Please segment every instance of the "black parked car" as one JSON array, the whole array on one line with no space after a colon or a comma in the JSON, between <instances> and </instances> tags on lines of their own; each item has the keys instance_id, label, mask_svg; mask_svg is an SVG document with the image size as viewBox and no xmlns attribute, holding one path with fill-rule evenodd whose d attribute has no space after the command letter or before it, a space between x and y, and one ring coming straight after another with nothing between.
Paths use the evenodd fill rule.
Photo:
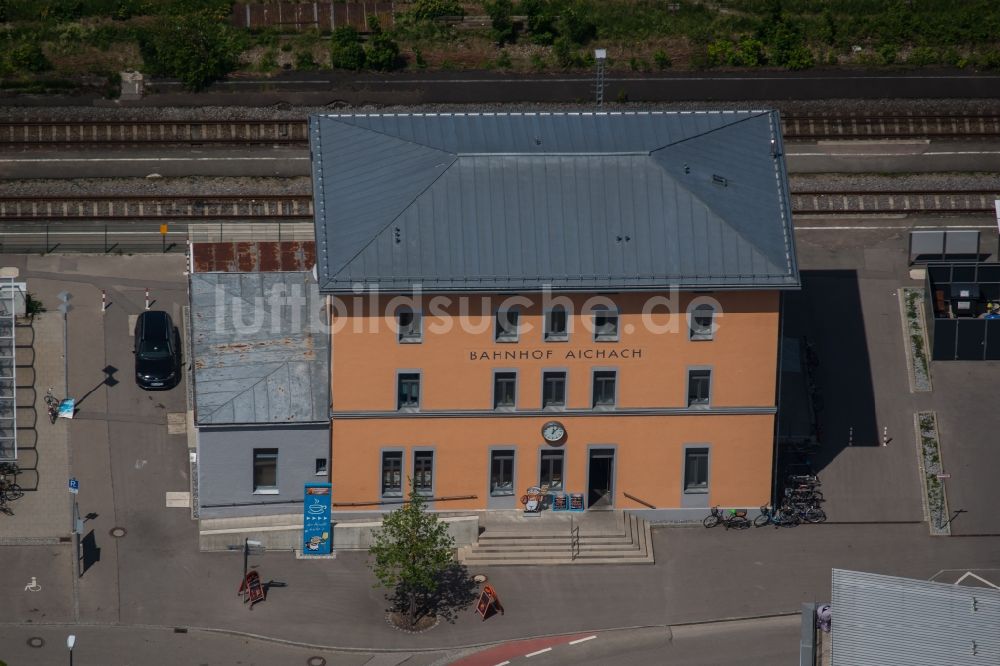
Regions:
<instances>
[{"instance_id":1,"label":"black parked car","mask_svg":"<svg viewBox=\"0 0 1000 666\"><path fill-rule=\"evenodd\" d=\"M146 390L163 390L172 388L179 382L181 371L181 358L177 333L169 314L162 311L144 311L137 319L134 335L135 343L135 374L137 386Z\"/></svg>"}]
</instances>

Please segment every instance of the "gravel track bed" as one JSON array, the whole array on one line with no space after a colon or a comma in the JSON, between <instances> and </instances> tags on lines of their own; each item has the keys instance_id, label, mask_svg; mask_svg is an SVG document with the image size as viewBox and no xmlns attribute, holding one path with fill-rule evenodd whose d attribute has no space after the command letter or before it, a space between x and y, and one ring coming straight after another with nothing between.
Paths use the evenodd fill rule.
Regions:
<instances>
[{"instance_id":1,"label":"gravel track bed","mask_svg":"<svg viewBox=\"0 0 1000 666\"><path fill-rule=\"evenodd\" d=\"M153 196L274 195L312 195L312 185L309 176L287 178L245 177L121 178L0 180L0 196L13 197L52 197L82 195ZM791 191L841 192L851 190L877 191L976 190L996 189L1000 194L1000 175L987 173L894 174L825 174L789 175Z\"/></svg>"},{"instance_id":2,"label":"gravel track bed","mask_svg":"<svg viewBox=\"0 0 1000 666\"><path fill-rule=\"evenodd\" d=\"M817 174L789 175L789 183L792 193L799 191L840 192L852 190L875 191L984 190L995 189L1000 194L1000 175L993 173L921 173L917 174Z\"/></svg>"},{"instance_id":3,"label":"gravel track bed","mask_svg":"<svg viewBox=\"0 0 1000 666\"><path fill-rule=\"evenodd\" d=\"M426 113L456 111L543 111L594 110L594 104L433 104L414 106L382 106L370 105L353 107L339 103L326 106L293 107L285 104L256 107L233 106L179 107L144 107L110 108L83 106L59 107L0 107L1 122L99 120L171 121L250 120L280 119L299 120L316 113L398 113L417 112ZM884 115L963 115L996 114L1000 108L1000 99L854 100L846 99L818 101L783 101L704 102L605 104L604 111L638 110L757 109L777 108L784 113L799 115L829 114Z\"/></svg>"},{"instance_id":4,"label":"gravel track bed","mask_svg":"<svg viewBox=\"0 0 1000 666\"><path fill-rule=\"evenodd\" d=\"M81 195L98 196L102 195L125 196L187 196L240 195L257 196L265 194L274 195L312 195L311 178L303 176L290 178L240 177L220 177L146 178L58 179L0 180L0 196L21 197L52 197Z\"/></svg>"}]
</instances>

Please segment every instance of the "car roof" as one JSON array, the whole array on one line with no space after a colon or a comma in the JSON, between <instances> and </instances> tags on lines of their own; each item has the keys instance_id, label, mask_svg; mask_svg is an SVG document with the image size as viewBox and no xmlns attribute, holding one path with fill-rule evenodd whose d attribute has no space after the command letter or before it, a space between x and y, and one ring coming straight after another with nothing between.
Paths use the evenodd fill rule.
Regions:
<instances>
[{"instance_id":1,"label":"car roof","mask_svg":"<svg viewBox=\"0 0 1000 666\"><path fill-rule=\"evenodd\" d=\"M164 311L145 311L140 316L138 321L142 328L144 337L168 337L170 316Z\"/></svg>"}]
</instances>

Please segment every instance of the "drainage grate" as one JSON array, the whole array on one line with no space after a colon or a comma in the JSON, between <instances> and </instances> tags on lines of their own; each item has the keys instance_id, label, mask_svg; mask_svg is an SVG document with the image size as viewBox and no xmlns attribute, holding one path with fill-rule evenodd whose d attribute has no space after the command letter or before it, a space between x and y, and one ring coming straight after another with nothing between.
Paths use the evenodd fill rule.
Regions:
<instances>
[{"instance_id":1,"label":"drainage grate","mask_svg":"<svg viewBox=\"0 0 1000 666\"><path fill-rule=\"evenodd\" d=\"M173 632L177 634L184 634L188 633L188 629L184 627L174 627Z\"/></svg>"},{"instance_id":2,"label":"drainage grate","mask_svg":"<svg viewBox=\"0 0 1000 666\"><path fill-rule=\"evenodd\" d=\"M41 648L45 643L44 639L40 637L30 637L27 641L27 646L34 648Z\"/></svg>"},{"instance_id":3,"label":"drainage grate","mask_svg":"<svg viewBox=\"0 0 1000 666\"><path fill-rule=\"evenodd\" d=\"M320 656L312 656L307 659L307 666L326 666L327 662L326 659Z\"/></svg>"},{"instance_id":4,"label":"drainage grate","mask_svg":"<svg viewBox=\"0 0 1000 666\"><path fill-rule=\"evenodd\" d=\"M113 527L109 532L110 536L114 538L119 538L123 537L127 534L127 530L122 527Z\"/></svg>"}]
</instances>

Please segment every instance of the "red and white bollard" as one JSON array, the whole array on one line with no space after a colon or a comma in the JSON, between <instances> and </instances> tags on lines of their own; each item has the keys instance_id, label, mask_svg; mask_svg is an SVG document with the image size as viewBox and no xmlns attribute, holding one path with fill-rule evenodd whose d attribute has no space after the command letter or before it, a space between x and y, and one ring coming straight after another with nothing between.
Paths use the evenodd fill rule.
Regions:
<instances>
[{"instance_id":1,"label":"red and white bollard","mask_svg":"<svg viewBox=\"0 0 1000 666\"><path fill-rule=\"evenodd\" d=\"M145 310L149 310L150 306L150 297L149 290L147 287L145 290Z\"/></svg>"},{"instance_id":2,"label":"red and white bollard","mask_svg":"<svg viewBox=\"0 0 1000 666\"><path fill-rule=\"evenodd\" d=\"M102 314L106 311L107 307L107 303L106 290L102 290L102 303L101 308Z\"/></svg>"}]
</instances>

